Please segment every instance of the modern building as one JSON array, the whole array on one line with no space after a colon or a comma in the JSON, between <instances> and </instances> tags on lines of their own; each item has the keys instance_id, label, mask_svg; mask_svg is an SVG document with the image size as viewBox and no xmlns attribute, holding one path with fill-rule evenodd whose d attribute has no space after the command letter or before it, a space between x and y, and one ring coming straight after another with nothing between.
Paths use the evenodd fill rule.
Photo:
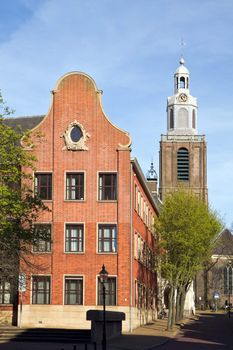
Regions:
<instances>
[{"instance_id":1,"label":"modern building","mask_svg":"<svg viewBox=\"0 0 233 350\"><path fill-rule=\"evenodd\" d=\"M31 135L34 147L26 149L37 156L36 171L32 174L33 180L31 185L34 191L44 202L50 210L42 213L35 226L38 230L46 230L51 237L50 241L38 241L32 248L30 260L33 265L30 269L21 261L21 273L26 273L26 290L22 294L22 314L18 313L18 317L23 327L61 327L90 328L90 323L86 319L86 311L92 309L102 309L103 297L99 274L103 264L108 272L108 279L106 283L106 298L107 310L122 311L127 315L123 325L123 330L130 330L155 318L157 311L156 303L157 277L154 267L156 238L154 230L154 219L158 216L159 209L156 197L156 187L157 179L152 177L146 180L136 159L130 159L131 139L128 133L113 125L104 112L101 101L102 91L98 89L93 79L84 73L72 72L61 77L52 92L52 101L47 115L34 118L11 119L8 124L20 124L25 126L30 122Z\"/></svg>"}]
</instances>

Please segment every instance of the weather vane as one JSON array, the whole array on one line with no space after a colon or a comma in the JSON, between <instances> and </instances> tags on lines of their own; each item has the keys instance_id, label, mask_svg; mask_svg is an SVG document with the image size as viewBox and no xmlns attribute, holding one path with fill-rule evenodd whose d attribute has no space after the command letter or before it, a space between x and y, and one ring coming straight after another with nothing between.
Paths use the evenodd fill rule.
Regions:
<instances>
[{"instance_id":1,"label":"weather vane","mask_svg":"<svg viewBox=\"0 0 233 350\"><path fill-rule=\"evenodd\" d=\"M181 44L180 42L181 48L181 56L183 56L183 49L186 45L186 43L183 38L182 36L181 40Z\"/></svg>"}]
</instances>

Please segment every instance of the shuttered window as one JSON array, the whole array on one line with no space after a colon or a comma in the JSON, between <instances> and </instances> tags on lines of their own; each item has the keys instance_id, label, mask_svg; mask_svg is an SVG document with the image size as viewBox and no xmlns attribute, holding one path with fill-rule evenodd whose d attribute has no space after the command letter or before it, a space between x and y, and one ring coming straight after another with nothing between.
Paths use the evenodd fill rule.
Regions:
<instances>
[{"instance_id":1,"label":"shuttered window","mask_svg":"<svg viewBox=\"0 0 233 350\"><path fill-rule=\"evenodd\" d=\"M180 148L177 153L177 177L178 181L189 181L189 153L187 149L185 148Z\"/></svg>"}]
</instances>

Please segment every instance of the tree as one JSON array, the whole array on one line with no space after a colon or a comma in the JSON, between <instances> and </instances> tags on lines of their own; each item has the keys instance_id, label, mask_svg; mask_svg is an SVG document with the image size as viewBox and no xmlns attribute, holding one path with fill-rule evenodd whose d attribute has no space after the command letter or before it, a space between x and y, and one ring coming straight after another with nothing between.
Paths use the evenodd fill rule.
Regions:
<instances>
[{"instance_id":1,"label":"tree","mask_svg":"<svg viewBox=\"0 0 233 350\"><path fill-rule=\"evenodd\" d=\"M28 133L24 133L19 128L16 132L6 124L4 117L12 113L11 111L5 104L0 94L0 278L8 276L13 277L18 276L19 270L19 263L20 259L24 260L27 266L30 262L29 256L31 249L31 245L39 238L47 240L45 232L34 229L34 223L37 219L40 212L47 209L39 198L34 195L31 187L32 181L31 177L22 169L34 169L35 159L31 152L26 152L20 143L23 137L25 144L30 143L30 137Z\"/></svg>"},{"instance_id":2,"label":"tree","mask_svg":"<svg viewBox=\"0 0 233 350\"><path fill-rule=\"evenodd\" d=\"M159 256L162 275L167 281L170 288L169 301L168 330L172 328L176 321L182 320L183 314L185 297L191 283L196 274L210 258L213 245L213 239L221 229L221 222L215 212L209 209L207 205L193 194L179 188L178 190L168 195L165 200L156 223L156 227L159 235Z\"/></svg>"}]
</instances>

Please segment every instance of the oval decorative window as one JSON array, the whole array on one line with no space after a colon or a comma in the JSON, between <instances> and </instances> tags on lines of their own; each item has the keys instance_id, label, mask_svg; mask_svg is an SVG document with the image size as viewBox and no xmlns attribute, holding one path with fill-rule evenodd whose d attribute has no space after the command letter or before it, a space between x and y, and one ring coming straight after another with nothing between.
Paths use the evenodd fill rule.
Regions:
<instances>
[{"instance_id":1,"label":"oval decorative window","mask_svg":"<svg viewBox=\"0 0 233 350\"><path fill-rule=\"evenodd\" d=\"M76 143L77 142L82 138L83 134L80 128L76 125L71 129L70 133L70 137L72 141L72 142Z\"/></svg>"},{"instance_id":2,"label":"oval decorative window","mask_svg":"<svg viewBox=\"0 0 233 350\"><path fill-rule=\"evenodd\" d=\"M88 150L86 143L90 136L88 132L86 132L82 124L81 124L76 120L73 121L73 122L69 124L66 131L60 136L64 138L65 143L65 147L62 149L66 150L65 149L73 151L81 151Z\"/></svg>"}]
</instances>

